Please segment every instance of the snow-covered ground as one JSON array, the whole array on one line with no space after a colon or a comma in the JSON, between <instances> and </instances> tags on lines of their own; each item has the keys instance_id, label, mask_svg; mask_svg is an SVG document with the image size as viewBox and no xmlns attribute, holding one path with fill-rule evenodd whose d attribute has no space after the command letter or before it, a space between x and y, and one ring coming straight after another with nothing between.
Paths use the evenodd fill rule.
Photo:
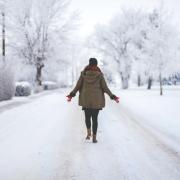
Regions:
<instances>
[{"instance_id":1,"label":"snow-covered ground","mask_svg":"<svg viewBox=\"0 0 180 180\"><path fill-rule=\"evenodd\" d=\"M159 92L156 87L151 91L146 91L143 89L139 91L140 90L135 89L128 91L123 91L120 93L123 97L121 102L123 107L128 109L125 110L130 110L131 116L135 116L138 122L142 124L148 128L166 143L169 143L175 150L178 149L180 153L180 113L179 109L180 105L180 87L165 87L164 94L165 95L160 97Z\"/></svg>"},{"instance_id":2,"label":"snow-covered ground","mask_svg":"<svg viewBox=\"0 0 180 180\"><path fill-rule=\"evenodd\" d=\"M160 97L157 90L152 91L134 90L116 92L121 98L121 104L116 104L107 97L107 105L105 109L100 112L99 119L98 144L94 144L90 142L85 141L86 130L84 122L84 114L80 107L77 106L77 98L74 99L72 103L67 103L65 97L68 91L56 91L30 100L20 106L13 106L9 110L7 104L0 103L0 109L6 106L0 113L0 179L5 180L90 180L180 180L180 150L179 146L180 134L178 130L180 127L179 117L180 94L180 90L167 90L165 96Z\"/></svg>"}]
</instances>

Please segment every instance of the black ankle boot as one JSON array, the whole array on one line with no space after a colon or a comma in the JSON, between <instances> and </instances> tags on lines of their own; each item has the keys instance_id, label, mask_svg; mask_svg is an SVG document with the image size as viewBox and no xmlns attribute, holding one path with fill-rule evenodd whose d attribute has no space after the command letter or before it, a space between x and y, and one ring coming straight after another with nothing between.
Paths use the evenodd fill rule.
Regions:
<instances>
[{"instance_id":1,"label":"black ankle boot","mask_svg":"<svg viewBox=\"0 0 180 180\"><path fill-rule=\"evenodd\" d=\"M92 138L93 143L97 143L96 135L93 134L93 140Z\"/></svg>"}]
</instances>

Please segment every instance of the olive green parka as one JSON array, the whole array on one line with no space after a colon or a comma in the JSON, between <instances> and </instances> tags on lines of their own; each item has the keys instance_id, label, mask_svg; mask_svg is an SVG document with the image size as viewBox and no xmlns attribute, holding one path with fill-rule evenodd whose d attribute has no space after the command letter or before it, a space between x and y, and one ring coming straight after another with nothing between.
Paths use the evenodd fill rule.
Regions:
<instances>
[{"instance_id":1,"label":"olive green parka","mask_svg":"<svg viewBox=\"0 0 180 180\"><path fill-rule=\"evenodd\" d=\"M104 93L106 93L111 97L113 96L112 92L110 90L107 85L103 75L103 73L96 71L92 71L88 70L90 71L82 71L79 79L75 87L71 93L70 94L76 95L77 91L79 91L79 105L83 107L83 108L102 109L104 106L105 108L105 97Z\"/></svg>"}]
</instances>

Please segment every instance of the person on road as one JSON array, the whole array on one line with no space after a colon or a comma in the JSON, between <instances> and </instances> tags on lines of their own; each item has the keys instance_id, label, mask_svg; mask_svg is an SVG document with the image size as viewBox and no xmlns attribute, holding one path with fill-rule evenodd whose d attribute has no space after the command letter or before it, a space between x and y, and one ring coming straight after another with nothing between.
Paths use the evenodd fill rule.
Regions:
<instances>
[{"instance_id":1,"label":"person on road","mask_svg":"<svg viewBox=\"0 0 180 180\"><path fill-rule=\"evenodd\" d=\"M104 78L104 76L99 67L98 68L98 63L97 59L93 58L89 58L89 65L85 67L83 71L82 71L79 79L75 87L70 93L67 97L70 102L73 96L74 98L78 90L79 92L79 105L81 106L85 113L85 121L87 129L87 135L86 139L90 141L91 135L91 117L92 119L92 128L93 136L92 141L93 143L97 143L96 134L97 134L98 122L98 118L99 110L103 110L101 109L105 107L105 97L104 93L107 93L111 99L116 101L117 103L119 98L112 93L108 87Z\"/></svg>"}]
</instances>

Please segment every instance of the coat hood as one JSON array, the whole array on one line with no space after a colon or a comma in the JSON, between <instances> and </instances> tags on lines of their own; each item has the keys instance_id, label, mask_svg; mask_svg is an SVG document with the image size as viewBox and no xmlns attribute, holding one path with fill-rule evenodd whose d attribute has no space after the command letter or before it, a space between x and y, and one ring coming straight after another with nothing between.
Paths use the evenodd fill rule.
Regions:
<instances>
[{"instance_id":1,"label":"coat hood","mask_svg":"<svg viewBox=\"0 0 180 180\"><path fill-rule=\"evenodd\" d=\"M90 84L93 84L94 83L101 78L102 74L101 72L95 71L84 71L81 73L84 81Z\"/></svg>"}]
</instances>

